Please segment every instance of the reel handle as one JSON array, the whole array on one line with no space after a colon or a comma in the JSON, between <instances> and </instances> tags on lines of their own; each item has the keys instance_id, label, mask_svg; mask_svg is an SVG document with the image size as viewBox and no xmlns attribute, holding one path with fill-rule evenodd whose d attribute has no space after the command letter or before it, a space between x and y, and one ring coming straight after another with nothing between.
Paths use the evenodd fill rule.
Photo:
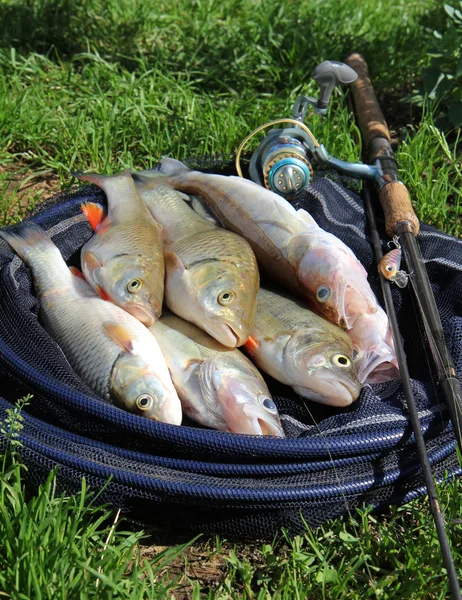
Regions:
<instances>
[{"instance_id":1,"label":"reel handle","mask_svg":"<svg viewBox=\"0 0 462 600\"><path fill-rule=\"evenodd\" d=\"M311 77L319 84L320 88L319 96L315 108L323 114L327 111L329 101L334 87L339 84L346 85L353 83L358 76L354 69L344 63L326 60L316 66L311 73Z\"/></svg>"}]
</instances>

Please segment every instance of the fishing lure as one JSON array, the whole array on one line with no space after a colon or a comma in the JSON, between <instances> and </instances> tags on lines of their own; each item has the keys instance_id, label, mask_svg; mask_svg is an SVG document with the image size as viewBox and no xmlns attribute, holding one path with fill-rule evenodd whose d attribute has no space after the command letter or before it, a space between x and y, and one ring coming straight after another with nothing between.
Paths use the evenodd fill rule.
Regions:
<instances>
[{"instance_id":1,"label":"fishing lure","mask_svg":"<svg viewBox=\"0 0 462 600\"><path fill-rule=\"evenodd\" d=\"M383 256L378 266L378 271L388 280L398 285L398 287L403 288L407 286L409 274L402 270L399 270L401 265L402 253L401 245L399 244L398 237L394 235L392 243L395 245L395 248Z\"/></svg>"}]
</instances>

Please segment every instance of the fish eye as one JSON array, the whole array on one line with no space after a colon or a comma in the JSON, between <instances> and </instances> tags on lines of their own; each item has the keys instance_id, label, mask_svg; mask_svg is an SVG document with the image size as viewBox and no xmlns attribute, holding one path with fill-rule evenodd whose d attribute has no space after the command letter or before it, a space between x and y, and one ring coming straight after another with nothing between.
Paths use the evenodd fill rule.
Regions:
<instances>
[{"instance_id":1,"label":"fish eye","mask_svg":"<svg viewBox=\"0 0 462 600\"><path fill-rule=\"evenodd\" d=\"M138 292L141 288L143 284L142 280L140 279L133 279L128 282L127 288L128 292L133 293L134 293Z\"/></svg>"},{"instance_id":2,"label":"fish eye","mask_svg":"<svg viewBox=\"0 0 462 600\"><path fill-rule=\"evenodd\" d=\"M320 285L317 289L316 293L316 297L319 302L323 303L327 301L330 298L332 291L330 287L326 285Z\"/></svg>"},{"instance_id":3,"label":"fish eye","mask_svg":"<svg viewBox=\"0 0 462 600\"><path fill-rule=\"evenodd\" d=\"M387 271L389 272L393 271L393 267L391 265L387 265L386 268Z\"/></svg>"},{"instance_id":4,"label":"fish eye","mask_svg":"<svg viewBox=\"0 0 462 600\"><path fill-rule=\"evenodd\" d=\"M354 361L362 355L362 351L356 348L353 348L352 357L353 361Z\"/></svg>"},{"instance_id":5,"label":"fish eye","mask_svg":"<svg viewBox=\"0 0 462 600\"><path fill-rule=\"evenodd\" d=\"M349 358L343 355L335 355L332 360L335 365L339 367L348 368L351 364L351 362Z\"/></svg>"},{"instance_id":6,"label":"fish eye","mask_svg":"<svg viewBox=\"0 0 462 600\"><path fill-rule=\"evenodd\" d=\"M235 296L234 292L230 291L224 291L219 294L218 299L219 304L224 305L225 305L229 304L233 302L235 298Z\"/></svg>"},{"instance_id":7,"label":"fish eye","mask_svg":"<svg viewBox=\"0 0 462 600\"><path fill-rule=\"evenodd\" d=\"M148 410L152 407L154 401L152 396L148 394L141 394L136 400L136 404L137 408L143 411Z\"/></svg>"},{"instance_id":8,"label":"fish eye","mask_svg":"<svg viewBox=\"0 0 462 600\"><path fill-rule=\"evenodd\" d=\"M259 399L263 406L269 411L273 413L277 413L277 407L273 400L270 397L261 395L263 396L259 396Z\"/></svg>"}]
</instances>

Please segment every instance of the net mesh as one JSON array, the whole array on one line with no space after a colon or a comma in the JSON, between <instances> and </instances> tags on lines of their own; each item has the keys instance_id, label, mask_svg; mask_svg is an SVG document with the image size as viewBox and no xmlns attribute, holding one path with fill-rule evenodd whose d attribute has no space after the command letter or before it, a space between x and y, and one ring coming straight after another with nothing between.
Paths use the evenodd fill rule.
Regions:
<instances>
[{"instance_id":1,"label":"net mesh","mask_svg":"<svg viewBox=\"0 0 462 600\"><path fill-rule=\"evenodd\" d=\"M294 533L346 512L365 502L379 509L392 503L402 503L425 491L400 381L364 386L359 400L345 410L301 401L290 389L266 376L267 382L280 412L286 439L245 436L209 430L189 424L178 427L154 422L123 411L95 395L73 371L60 349L40 325L38 306L28 269L4 241L0 241L0 376L1 382L0 419L18 398L33 393L31 402L25 409L20 451L32 482L40 483L56 465L60 490L71 493L79 489L83 475L94 490L104 489L98 500L112 503L139 521L185 532L207 531L241 539L268 538L283 526ZM409 289L392 289L410 370L412 385L433 471L438 480L460 474L454 438L445 407L440 402L424 347L425 341ZM380 285L372 252L363 206L354 180L319 171L311 186L296 198L294 205L309 211L322 228L332 232L352 248L368 272L371 286L381 301ZM448 342L459 374L462 370L462 242L424 224L419 239ZM69 264L79 265L79 250L93 233L80 211L81 201L95 201L105 204L104 194L94 187L88 186L62 193L42 204L30 218L47 230ZM188 164L206 171L233 173L232 164L222 157L207 157L190 160Z\"/></svg>"}]
</instances>

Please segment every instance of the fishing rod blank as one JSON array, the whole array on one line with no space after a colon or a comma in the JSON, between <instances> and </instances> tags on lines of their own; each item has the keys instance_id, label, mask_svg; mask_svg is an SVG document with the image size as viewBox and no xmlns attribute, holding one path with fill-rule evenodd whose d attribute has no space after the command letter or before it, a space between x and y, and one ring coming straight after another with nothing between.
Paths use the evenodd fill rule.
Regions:
<instances>
[{"instance_id":1,"label":"fishing rod blank","mask_svg":"<svg viewBox=\"0 0 462 600\"><path fill-rule=\"evenodd\" d=\"M363 57L358 54L352 54L345 61L358 73L358 79L351 85L359 127L372 164L376 164L380 174L377 182L379 189L379 197L384 213L387 233L390 237L397 236L403 248L407 264L410 271L410 280L416 296L435 365L440 392L449 413L459 448L462 452L462 391L452 358L446 343L442 325L431 286L416 238L420 227L419 221L412 207L408 191L399 178L396 161L391 147L389 130L379 105L369 77L367 65Z\"/></svg>"},{"instance_id":2,"label":"fishing rod blank","mask_svg":"<svg viewBox=\"0 0 462 600\"><path fill-rule=\"evenodd\" d=\"M380 272L380 278L387 315L391 326L393 339L410 420L414 434L419 459L426 488L428 493L430 509L433 517L440 545L444 565L447 572L453 598L458 600L462 598L457 574L441 509L421 428L407 363L392 297L390 284ZM381 261L383 255L381 242L377 227L369 190L366 184L364 191L365 206L370 228L373 248L377 265Z\"/></svg>"}]
</instances>

